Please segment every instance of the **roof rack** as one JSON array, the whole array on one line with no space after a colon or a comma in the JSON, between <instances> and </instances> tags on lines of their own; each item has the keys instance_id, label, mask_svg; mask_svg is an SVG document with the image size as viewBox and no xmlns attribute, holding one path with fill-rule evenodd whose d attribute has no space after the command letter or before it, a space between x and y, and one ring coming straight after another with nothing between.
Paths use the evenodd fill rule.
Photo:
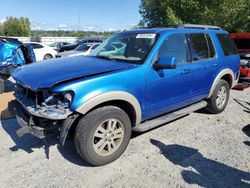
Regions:
<instances>
[{"instance_id":1,"label":"roof rack","mask_svg":"<svg viewBox=\"0 0 250 188\"><path fill-rule=\"evenodd\" d=\"M208 29L213 30L222 30L221 28L217 26L207 25L190 24L181 24L177 26L177 28L182 29L205 29L210 30Z\"/></svg>"}]
</instances>

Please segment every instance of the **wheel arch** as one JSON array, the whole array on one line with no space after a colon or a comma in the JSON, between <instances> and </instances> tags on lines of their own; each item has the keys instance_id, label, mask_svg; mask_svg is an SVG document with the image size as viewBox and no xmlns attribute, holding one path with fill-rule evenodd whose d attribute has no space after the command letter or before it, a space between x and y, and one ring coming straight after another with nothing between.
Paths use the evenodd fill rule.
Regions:
<instances>
[{"instance_id":1,"label":"wheel arch","mask_svg":"<svg viewBox=\"0 0 250 188\"><path fill-rule=\"evenodd\" d=\"M210 91L209 94L207 98L210 98L212 95L216 86L219 82L219 80L223 79L224 80L228 82L230 87L230 89L233 85L234 80L235 80L233 71L230 69L223 69L216 77L213 83L211 89L210 87Z\"/></svg>"},{"instance_id":2,"label":"wheel arch","mask_svg":"<svg viewBox=\"0 0 250 188\"><path fill-rule=\"evenodd\" d=\"M137 99L131 94L127 92L121 91L113 91L111 92L105 93L94 97L87 101L78 108L75 110L79 113L84 115L85 114L92 110L102 106L109 105L113 105L118 107L124 110L128 115L131 121L132 125L136 125L140 123L141 121L141 108L139 103Z\"/></svg>"},{"instance_id":3,"label":"wheel arch","mask_svg":"<svg viewBox=\"0 0 250 188\"><path fill-rule=\"evenodd\" d=\"M53 57L54 56L50 53L46 53L43 57L43 60L45 60L45 58L47 55L51 56L52 59Z\"/></svg>"}]
</instances>

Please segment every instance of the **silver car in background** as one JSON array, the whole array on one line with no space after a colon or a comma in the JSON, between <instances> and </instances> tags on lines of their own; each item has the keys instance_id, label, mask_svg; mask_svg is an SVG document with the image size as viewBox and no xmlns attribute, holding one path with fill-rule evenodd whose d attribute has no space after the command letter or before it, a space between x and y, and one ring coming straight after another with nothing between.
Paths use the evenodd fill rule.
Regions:
<instances>
[{"instance_id":1,"label":"silver car in background","mask_svg":"<svg viewBox=\"0 0 250 188\"><path fill-rule=\"evenodd\" d=\"M82 55L85 56L89 55L92 51L100 45L100 43L85 43L83 44L82 44L77 47L73 50L59 53L54 57L58 58L67 57L78 56Z\"/></svg>"}]
</instances>

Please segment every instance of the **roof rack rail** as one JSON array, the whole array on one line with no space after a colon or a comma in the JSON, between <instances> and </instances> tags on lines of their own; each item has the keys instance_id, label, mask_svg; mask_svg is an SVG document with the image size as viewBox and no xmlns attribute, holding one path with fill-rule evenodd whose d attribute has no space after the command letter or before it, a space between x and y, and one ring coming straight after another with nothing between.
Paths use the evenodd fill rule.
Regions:
<instances>
[{"instance_id":1,"label":"roof rack rail","mask_svg":"<svg viewBox=\"0 0 250 188\"><path fill-rule=\"evenodd\" d=\"M207 25L192 24L180 24L176 27L180 29L186 29L184 28L191 29L203 29L218 30L222 30L219 26Z\"/></svg>"}]
</instances>

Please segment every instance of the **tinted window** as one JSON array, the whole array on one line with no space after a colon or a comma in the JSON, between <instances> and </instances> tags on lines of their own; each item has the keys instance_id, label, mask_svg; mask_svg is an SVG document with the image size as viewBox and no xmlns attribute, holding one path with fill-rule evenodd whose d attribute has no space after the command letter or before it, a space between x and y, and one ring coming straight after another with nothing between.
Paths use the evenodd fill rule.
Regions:
<instances>
[{"instance_id":1,"label":"tinted window","mask_svg":"<svg viewBox=\"0 0 250 188\"><path fill-rule=\"evenodd\" d=\"M93 50L99 46L99 44L96 44L92 46L91 50Z\"/></svg>"},{"instance_id":2,"label":"tinted window","mask_svg":"<svg viewBox=\"0 0 250 188\"><path fill-rule=\"evenodd\" d=\"M75 51L83 51L83 52L88 50L91 46L90 44L81 44L83 45L79 45L76 49L75 47Z\"/></svg>"},{"instance_id":3,"label":"tinted window","mask_svg":"<svg viewBox=\"0 0 250 188\"><path fill-rule=\"evenodd\" d=\"M33 43L31 43L31 44L34 50L35 49L43 48L43 46L39 44Z\"/></svg>"},{"instance_id":4,"label":"tinted window","mask_svg":"<svg viewBox=\"0 0 250 188\"><path fill-rule=\"evenodd\" d=\"M209 35L207 34L206 33L206 37L208 48L209 58L211 58L215 57L215 49L211 39Z\"/></svg>"},{"instance_id":5,"label":"tinted window","mask_svg":"<svg viewBox=\"0 0 250 188\"><path fill-rule=\"evenodd\" d=\"M250 49L250 39L246 38L241 38L243 39L239 38L234 38L236 39L233 39L236 44L236 45L238 49Z\"/></svg>"},{"instance_id":6,"label":"tinted window","mask_svg":"<svg viewBox=\"0 0 250 188\"><path fill-rule=\"evenodd\" d=\"M191 47L192 56L192 60L195 61L203 59L205 59L209 58L209 52L206 38L204 34L191 34L189 35L190 39Z\"/></svg>"},{"instance_id":7,"label":"tinted window","mask_svg":"<svg viewBox=\"0 0 250 188\"><path fill-rule=\"evenodd\" d=\"M237 54L238 54L238 52L235 44L233 40L233 38L232 40L228 34L217 34L217 36L220 42L222 48L225 55L226 56Z\"/></svg>"},{"instance_id":8,"label":"tinted window","mask_svg":"<svg viewBox=\"0 0 250 188\"><path fill-rule=\"evenodd\" d=\"M176 57L177 63L177 65L182 65L187 63L187 56L186 39L185 34L173 34L168 37L161 47L159 51L159 57L168 56L172 56Z\"/></svg>"}]
</instances>

